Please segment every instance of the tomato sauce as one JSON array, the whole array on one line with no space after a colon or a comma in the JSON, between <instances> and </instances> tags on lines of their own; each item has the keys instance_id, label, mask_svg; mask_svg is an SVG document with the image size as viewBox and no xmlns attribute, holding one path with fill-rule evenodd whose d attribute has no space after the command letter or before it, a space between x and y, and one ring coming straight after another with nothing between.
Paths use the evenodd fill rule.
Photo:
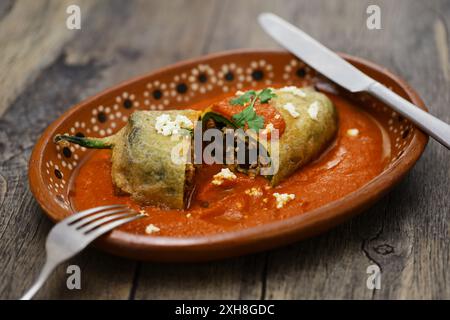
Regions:
<instances>
[{"instance_id":1,"label":"tomato sauce","mask_svg":"<svg viewBox=\"0 0 450 320\"><path fill-rule=\"evenodd\" d=\"M339 129L336 139L318 159L302 168L278 186L271 188L263 176L252 178L236 172L237 179L219 186L211 184L214 175L222 169L220 165L203 166L197 173L195 190L188 210L165 210L154 207L140 207L127 196L115 196L111 175L110 150L95 150L80 167L72 182L70 196L74 209L82 210L101 205L116 204L125 204L138 210L144 210L149 216L121 227L121 229L132 233L145 234L146 225L153 224L161 230L148 236L167 236L180 237L197 236L232 231L259 225L305 213L342 197L358 189L379 174L388 163L390 150L386 150L386 141L383 141L383 129L374 118L354 104L340 96L327 94L336 106L339 114ZM296 194L295 199L289 202L281 209L277 209L273 192ZM355 128L359 130L359 136L349 136L346 130ZM202 109L208 106L208 101L193 108ZM258 191L256 196L248 191L253 189Z\"/></svg>"},{"instance_id":2,"label":"tomato sauce","mask_svg":"<svg viewBox=\"0 0 450 320\"><path fill-rule=\"evenodd\" d=\"M256 114L264 118L264 129L267 124L271 123L274 129L277 129L279 133L279 137L281 137L285 130L285 123L280 113L271 105L269 103L261 104L259 100L254 103L254 107ZM233 115L237 114L243 111L248 105L243 106L237 105L231 105L226 99L212 105L211 110L216 112L220 114L228 119L232 121ZM248 129L246 124L244 130ZM267 135L267 138L270 139L270 135Z\"/></svg>"}]
</instances>

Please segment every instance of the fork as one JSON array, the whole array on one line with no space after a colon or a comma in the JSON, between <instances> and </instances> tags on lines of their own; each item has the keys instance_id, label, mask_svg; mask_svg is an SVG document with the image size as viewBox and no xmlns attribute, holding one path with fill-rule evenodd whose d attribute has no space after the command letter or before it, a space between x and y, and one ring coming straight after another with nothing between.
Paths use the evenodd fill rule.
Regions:
<instances>
[{"instance_id":1,"label":"fork","mask_svg":"<svg viewBox=\"0 0 450 320\"><path fill-rule=\"evenodd\" d=\"M123 205L110 205L106 206L101 206L86 210L72 215L55 225L51 230L47 237L46 244L46 261L38 278L31 288L22 296L21 300L30 300L42 286L56 266L72 257L81 251L95 239L109 231L123 224L136 220L145 216Z\"/></svg>"}]
</instances>

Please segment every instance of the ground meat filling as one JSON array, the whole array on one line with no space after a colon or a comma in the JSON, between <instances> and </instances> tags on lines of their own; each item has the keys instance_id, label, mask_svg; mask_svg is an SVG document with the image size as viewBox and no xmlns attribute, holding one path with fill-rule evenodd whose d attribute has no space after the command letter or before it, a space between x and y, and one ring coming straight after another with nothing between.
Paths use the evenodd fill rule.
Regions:
<instances>
[{"instance_id":1,"label":"ground meat filling","mask_svg":"<svg viewBox=\"0 0 450 320\"><path fill-rule=\"evenodd\" d=\"M244 136L237 134L239 135L235 135L235 170L246 174L251 177L255 177L261 173L261 168L266 167L270 165L270 158L267 153L263 145L253 138L245 135ZM240 153L240 148L244 145L244 163L238 158L243 155Z\"/></svg>"},{"instance_id":2,"label":"ground meat filling","mask_svg":"<svg viewBox=\"0 0 450 320\"><path fill-rule=\"evenodd\" d=\"M233 157L234 161L230 161L229 156L230 146L224 148L224 152L221 160L230 170L244 173L252 177L259 175L261 168L266 167L270 165L270 158L262 145L256 140L246 135L239 134L238 132L234 131L234 146ZM206 124L206 129L215 128L221 129L224 133L223 138L223 145L226 146L226 135L231 133L226 131L232 129L227 127L222 124L217 122L212 119L209 119ZM241 148L245 148L242 154Z\"/></svg>"}]
</instances>

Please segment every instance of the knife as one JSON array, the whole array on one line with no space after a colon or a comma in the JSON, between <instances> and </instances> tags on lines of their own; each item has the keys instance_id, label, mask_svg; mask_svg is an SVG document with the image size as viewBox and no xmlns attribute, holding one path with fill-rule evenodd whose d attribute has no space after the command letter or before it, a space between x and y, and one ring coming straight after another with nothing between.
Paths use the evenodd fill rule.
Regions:
<instances>
[{"instance_id":1,"label":"knife","mask_svg":"<svg viewBox=\"0 0 450 320\"><path fill-rule=\"evenodd\" d=\"M447 148L450 149L450 125L428 113L398 95L380 83L365 74L298 28L279 17L270 13L261 13L258 18L259 22L264 30L277 42L303 61L319 72L339 85L352 92L368 92L390 106L395 111L411 121L425 132Z\"/></svg>"}]
</instances>

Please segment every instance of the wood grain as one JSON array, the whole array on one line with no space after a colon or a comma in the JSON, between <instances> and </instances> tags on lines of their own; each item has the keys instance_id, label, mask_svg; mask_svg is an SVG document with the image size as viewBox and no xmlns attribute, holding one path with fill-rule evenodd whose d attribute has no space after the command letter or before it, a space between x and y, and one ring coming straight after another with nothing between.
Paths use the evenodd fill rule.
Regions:
<instances>
[{"instance_id":1,"label":"wood grain","mask_svg":"<svg viewBox=\"0 0 450 320\"><path fill-rule=\"evenodd\" d=\"M259 27L255 19L261 11L272 11L295 23L332 49L363 57L385 66L403 77L419 91L432 113L449 122L449 46L450 2L443 0L357 1L288 1L248 0L237 2L232 0L110 1L69 1L81 5L83 17L81 31L68 31L65 27L65 8L68 2L9 0L0 3L0 69L0 234L0 299L18 298L35 278L44 260L45 237L51 226L30 194L27 181L27 161L34 143L44 128L72 104L125 79L180 60L211 52L244 47L262 48L278 47ZM118 258L90 249L58 268L37 297L44 299L103 299L223 298L240 299L359 299L450 298L450 242L449 182L450 168L447 151L432 140L422 158L408 176L388 195L365 213L323 235L279 249L224 261L198 264L164 264L135 262ZM66 267L71 264L80 265L82 272L82 289L70 291L66 287ZM379 4L382 14L382 30L366 29L366 9L369 4ZM376 263L382 270L381 289L373 291L366 288L367 266Z\"/></svg>"},{"instance_id":2,"label":"wood grain","mask_svg":"<svg viewBox=\"0 0 450 320\"><path fill-rule=\"evenodd\" d=\"M17 96L21 89L34 80L41 70L53 62L66 42L74 36L75 32L66 28L66 9L69 4L79 5L85 9L83 13L87 15L94 3L90 1L83 0L73 1L69 0L59 1L6 1L2 6L3 14L0 21L0 42L2 46L2 53L0 57L0 68L2 72L0 76L0 85L2 89L2 95L0 95L0 116Z\"/></svg>"}]
</instances>

